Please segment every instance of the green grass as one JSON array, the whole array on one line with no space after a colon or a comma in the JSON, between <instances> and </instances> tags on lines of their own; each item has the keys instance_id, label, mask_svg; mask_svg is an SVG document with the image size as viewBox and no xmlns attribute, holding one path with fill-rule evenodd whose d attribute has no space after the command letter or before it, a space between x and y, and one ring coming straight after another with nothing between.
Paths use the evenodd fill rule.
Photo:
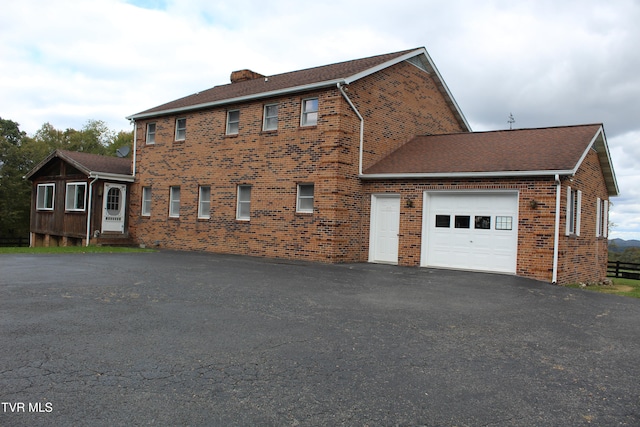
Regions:
<instances>
[{"instance_id":1,"label":"green grass","mask_svg":"<svg viewBox=\"0 0 640 427\"><path fill-rule=\"evenodd\" d=\"M121 253L144 252L154 252L150 249L146 249L126 247L97 246L91 245L87 247L83 246L51 247L36 247L32 248L26 247L0 247L0 254L62 254L87 253Z\"/></svg>"},{"instance_id":2,"label":"green grass","mask_svg":"<svg viewBox=\"0 0 640 427\"><path fill-rule=\"evenodd\" d=\"M613 281L613 285L593 285L582 287L578 284L572 285L568 285L568 287L584 289L603 293L612 294L630 297L640 298L640 280L617 278L608 278Z\"/></svg>"}]
</instances>

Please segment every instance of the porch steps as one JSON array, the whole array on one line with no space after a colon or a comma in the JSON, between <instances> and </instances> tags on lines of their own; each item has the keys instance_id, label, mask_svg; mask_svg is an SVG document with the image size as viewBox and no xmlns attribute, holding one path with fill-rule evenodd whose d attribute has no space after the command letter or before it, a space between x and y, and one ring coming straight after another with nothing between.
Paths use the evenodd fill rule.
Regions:
<instances>
[{"instance_id":1,"label":"porch steps","mask_svg":"<svg viewBox=\"0 0 640 427\"><path fill-rule=\"evenodd\" d=\"M131 247L138 247L138 245L128 234L122 235L123 234L114 235L104 234L99 237L95 239L94 243L98 246L108 246Z\"/></svg>"}]
</instances>

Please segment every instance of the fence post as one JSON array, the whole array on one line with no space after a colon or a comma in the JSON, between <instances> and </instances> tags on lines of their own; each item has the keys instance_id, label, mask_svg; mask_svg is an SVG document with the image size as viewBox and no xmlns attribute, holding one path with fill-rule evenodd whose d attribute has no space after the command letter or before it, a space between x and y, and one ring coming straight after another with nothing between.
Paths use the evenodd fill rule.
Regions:
<instances>
[{"instance_id":1,"label":"fence post","mask_svg":"<svg viewBox=\"0 0 640 427\"><path fill-rule=\"evenodd\" d=\"M619 277L620 261L618 261L620 260L616 261L616 266L615 277L617 278Z\"/></svg>"}]
</instances>

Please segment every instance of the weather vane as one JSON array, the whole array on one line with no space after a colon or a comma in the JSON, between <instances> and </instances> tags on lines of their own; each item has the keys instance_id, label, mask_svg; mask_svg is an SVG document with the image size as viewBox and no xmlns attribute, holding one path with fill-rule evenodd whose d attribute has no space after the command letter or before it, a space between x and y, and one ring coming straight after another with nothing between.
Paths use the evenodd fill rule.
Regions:
<instances>
[{"instance_id":1,"label":"weather vane","mask_svg":"<svg viewBox=\"0 0 640 427\"><path fill-rule=\"evenodd\" d=\"M515 123L515 119L512 113L510 113L508 120L509 125L511 131L513 128L513 123Z\"/></svg>"}]
</instances>

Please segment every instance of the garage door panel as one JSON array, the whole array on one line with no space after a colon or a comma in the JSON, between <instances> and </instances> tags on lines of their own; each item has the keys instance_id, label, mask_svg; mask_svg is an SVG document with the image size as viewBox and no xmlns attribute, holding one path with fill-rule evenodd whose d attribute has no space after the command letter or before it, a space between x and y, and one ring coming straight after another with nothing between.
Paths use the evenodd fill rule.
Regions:
<instances>
[{"instance_id":1,"label":"garage door panel","mask_svg":"<svg viewBox=\"0 0 640 427\"><path fill-rule=\"evenodd\" d=\"M503 272L515 273L517 250L517 216L518 196L516 192L470 192L432 193L426 192L423 225L423 256L422 265L429 266Z\"/></svg>"}]
</instances>

